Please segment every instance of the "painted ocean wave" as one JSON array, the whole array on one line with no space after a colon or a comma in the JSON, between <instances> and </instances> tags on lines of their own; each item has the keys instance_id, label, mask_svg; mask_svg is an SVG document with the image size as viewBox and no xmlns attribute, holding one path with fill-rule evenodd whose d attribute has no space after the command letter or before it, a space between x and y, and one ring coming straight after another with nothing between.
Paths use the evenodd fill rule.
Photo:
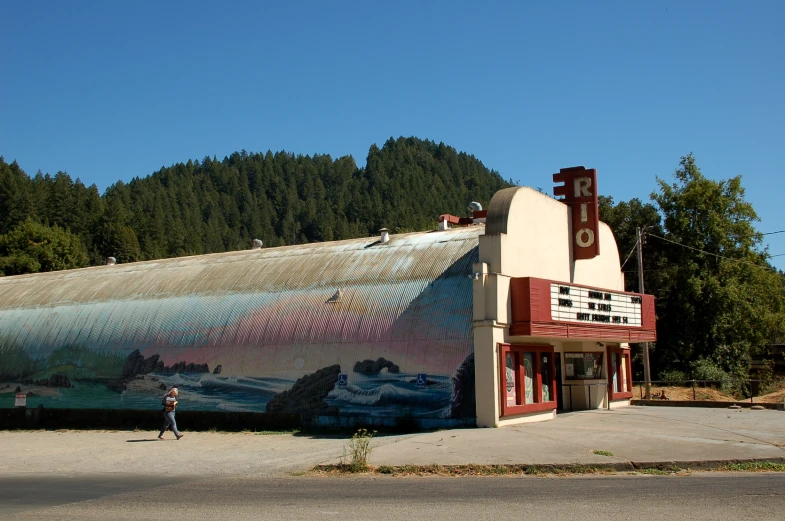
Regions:
<instances>
[{"instance_id":1,"label":"painted ocean wave","mask_svg":"<svg viewBox=\"0 0 785 521\"><path fill-rule=\"evenodd\" d=\"M174 374L153 374L157 379L169 387L176 385L180 387L206 390L211 389L225 392L240 391L254 393L275 394L290 389L293 384L292 380L277 378L265 378L238 376L222 376L205 373L200 374L176 373Z\"/></svg>"},{"instance_id":2,"label":"painted ocean wave","mask_svg":"<svg viewBox=\"0 0 785 521\"><path fill-rule=\"evenodd\" d=\"M393 375L388 373L380 375L354 375L353 382L343 387L336 387L328 393L325 402L329 405L337 408L340 414L353 415L388 416L410 416L440 418L449 416L450 411L452 387L450 377L428 375L428 385L421 388L416 385L416 375L406 374Z\"/></svg>"},{"instance_id":3,"label":"painted ocean wave","mask_svg":"<svg viewBox=\"0 0 785 521\"><path fill-rule=\"evenodd\" d=\"M336 388L328 394L328 399L336 403L341 402L345 404L376 405L375 404L385 405L392 404L419 404L431 401L434 397L439 398L435 395L427 396L421 396L423 393L411 390L399 388L391 384L385 384L374 389L366 390L353 385L350 385L344 388Z\"/></svg>"}]
</instances>

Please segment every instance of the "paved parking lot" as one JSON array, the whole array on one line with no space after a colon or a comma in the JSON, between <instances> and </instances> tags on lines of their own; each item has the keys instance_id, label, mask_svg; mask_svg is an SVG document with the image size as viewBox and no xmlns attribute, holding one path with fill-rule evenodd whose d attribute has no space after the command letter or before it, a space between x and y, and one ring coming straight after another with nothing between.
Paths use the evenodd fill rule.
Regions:
<instances>
[{"instance_id":1,"label":"paved parking lot","mask_svg":"<svg viewBox=\"0 0 785 521\"><path fill-rule=\"evenodd\" d=\"M459 429L407 435L376 437L370 460L372 465L439 464L552 464L691 461L747 459L785 459L785 413L771 410L628 407L610 411L600 410L562 414L552 421L497 429ZM292 434L263 435L251 433L188 432L182 440L156 440L157 432L105 431L0 431L0 478L23 474L52 475L91 475L110 474L200 477L213 476L274 476L305 470L319 463L338 462L344 453L347 437ZM593 450L607 451L614 456L596 455Z\"/></svg>"},{"instance_id":2,"label":"paved parking lot","mask_svg":"<svg viewBox=\"0 0 785 521\"><path fill-rule=\"evenodd\" d=\"M785 459L785 412L770 410L650 407L632 406L609 411L601 410L577 412L560 415L552 421L493 429L474 429L436 432L398 440L375 449L371 458L373 465L432 464L585 464L633 462L716 461L739 459ZM594 450L610 452L613 456L594 455Z\"/></svg>"}]
</instances>

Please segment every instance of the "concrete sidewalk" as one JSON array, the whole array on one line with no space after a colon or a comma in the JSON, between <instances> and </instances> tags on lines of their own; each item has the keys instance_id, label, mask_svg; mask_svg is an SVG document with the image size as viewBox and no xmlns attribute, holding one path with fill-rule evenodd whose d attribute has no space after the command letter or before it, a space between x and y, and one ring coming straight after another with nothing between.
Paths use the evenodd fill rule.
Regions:
<instances>
[{"instance_id":1,"label":"concrete sidewalk","mask_svg":"<svg viewBox=\"0 0 785 521\"><path fill-rule=\"evenodd\" d=\"M434 432L401 439L374 448L370 459L372 465L414 465L505 464L548 465L695 462L761 459L785 462L785 413L768 410L644 407L633 406L612 410L598 410L559 414L555 420L496 429L471 429ZM594 455L594 450L611 452L613 456Z\"/></svg>"},{"instance_id":2,"label":"concrete sidewalk","mask_svg":"<svg viewBox=\"0 0 785 521\"><path fill-rule=\"evenodd\" d=\"M373 466L488 464L517 464L534 465L609 464L622 466L634 463L707 462L763 459L785 463L785 413L771 410L633 407L610 410L599 410L561 414L553 421L494 429L459 429L398 436L379 436L374 439L370 462ZM307 470L320 463L338 463L346 447L348 437L296 435L288 434L262 435L251 433L186 432L186 437L179 441L156 439L157 432L101 431L0 431L0 477L31 474L61 476L110 474L203 477L226 476L272 476ZM613 456L596 455L594 450L611 452Z\"/></svg>"}]
</instances>

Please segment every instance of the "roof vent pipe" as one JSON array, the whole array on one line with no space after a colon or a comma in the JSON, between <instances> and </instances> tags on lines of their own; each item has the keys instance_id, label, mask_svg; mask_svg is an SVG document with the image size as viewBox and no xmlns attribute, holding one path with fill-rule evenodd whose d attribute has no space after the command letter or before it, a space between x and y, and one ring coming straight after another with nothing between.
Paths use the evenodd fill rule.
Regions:
<instances>
[{"instance_id":1,"label":"roof vent pipe","mask_svg":"<svg viewBox=\"0 0 785 521\"><path fill-rule=\"evenodd\" d=\"M115 265L116 263L116 258L114 257L107 257L105 263L105 265Z\"/></svg>"},{"instance_id":2,"label":"roof vent pipe","mask_svg":"<svg viewBox=\"0 0 785 521\"><path fill-rule=\"evenodd\" d=\"M383 228L378 231L382 234L381 235L380 242L383 244L389 242L390 238L389 237L389 231L387 228Z\"/></svg>"},{"instance_id":3,"label":"roof vent pipe","mask_svg":"<svg viewBox=\"0 0 785 521\"><path fill-rule=\"evenodd\" d=\"M261 249L263 245L263 241L259 239L253 239L251 243L251 248L252 250Z\"/></svg>"}]
</instances>

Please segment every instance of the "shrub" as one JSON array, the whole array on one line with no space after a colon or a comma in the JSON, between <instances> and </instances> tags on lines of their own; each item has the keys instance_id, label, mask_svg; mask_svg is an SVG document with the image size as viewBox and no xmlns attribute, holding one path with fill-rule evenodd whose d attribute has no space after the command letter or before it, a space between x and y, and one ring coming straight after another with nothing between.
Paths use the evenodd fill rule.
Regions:
<instances>
[{"instance_id":1,"label":"shrub","mask_svg":"<svg viewBox=\"0 0 785 521\"><path fill-rule=\"evenodd\" d=\"M726 372L710 359L704 358L700 358L692 363L692 369L693 377L697 380L704 380L717 382L717 386L723 393L736 395L741 393L746 383L737 380L738 375L732 375Z\"/></svg>"},{"instance_id":2,"label":"shrub","mask_svg":"<svg viewBox=\"0 0 785 521\"><path fill-rule=\"evenodd\" d=\"M775 365L773 360L764 360L760 367L758 367L754 377L759 380L758 387L758 395L764 395L772 392L777 389L777 384L775 378L774 369Z\"/></svg>"},{"instance_id":3,"label":"shrub","mask_svg":"<svg viewBox=\"0 0 785 521\"><path fill-rule=\"evenodd\" d=\"M684 385L687 380L689 380L688 375L682 371L677 370L673 369L664 370L659 373L659 380L671 384L680 385Z\"/></svg>"},{"instance_id":4,"label":"shrub","mask_svg":"<svg viewBox=\"0 0 785 521\"><path fill-rule=\"evenodd\" d=\"M371 431L364 428L357 430L348 442L343 456L349 458L349 467L352 472L363 472L367 470L368 466L368 458L372 450L371 441L377 431Z\"/></svg>"},{"instance_id":5,"label":"shrub","mask_svg":"<svg viewBox=\"0 0 785 521\"><path fill-rule=\"evenodd\" d=\"M730 377L726 372L716 365L712 360L705 358L700 358L692 363L692 369L693 377L698 380L706 380L719 381L726 380Z\"/></svg>"}]
</instances>

